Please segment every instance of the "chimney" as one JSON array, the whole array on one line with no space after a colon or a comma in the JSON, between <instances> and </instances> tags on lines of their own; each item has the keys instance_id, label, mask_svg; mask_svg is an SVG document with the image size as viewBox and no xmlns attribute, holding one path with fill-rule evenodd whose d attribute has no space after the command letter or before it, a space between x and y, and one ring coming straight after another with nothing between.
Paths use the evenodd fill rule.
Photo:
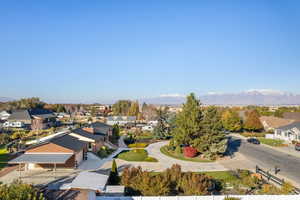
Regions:
<instances>
[{"instance_id":1,"label":"chimney","mask_svg":"<svg viewBox=\"0 0 300 200\"><path fill-rule=\"evenodd\" d=\"M95 133L94 128L89 127L85 127L81 129L83 129L83 130L88 132L92 134L94 134Z\"/></svg>"}]
</instances>

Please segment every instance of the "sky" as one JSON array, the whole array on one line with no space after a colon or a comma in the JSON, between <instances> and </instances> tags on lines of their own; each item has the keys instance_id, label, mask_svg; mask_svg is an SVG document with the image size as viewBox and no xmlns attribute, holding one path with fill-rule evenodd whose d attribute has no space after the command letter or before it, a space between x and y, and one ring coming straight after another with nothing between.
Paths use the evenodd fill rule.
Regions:
<instances>
[{"instance_id":1,"label":"sky","mask_svg":"<svg viewBox=\"0 0 300 200\"><path fill-rule=\"evenodd\" d=\"M300 93L299 81L300 69L300 0L253 0L249 1L239 0L188 0L153 0L149 1L131 0L91 0L87 1L75 0L3 0L0 5L0 97L20 98L36 96L48 102L101 102L116 99L133 99L173 94L186 94L192 92L200 95L212 92L232 93L253 89L268 89Z\"/></svg>"}]
</instances>

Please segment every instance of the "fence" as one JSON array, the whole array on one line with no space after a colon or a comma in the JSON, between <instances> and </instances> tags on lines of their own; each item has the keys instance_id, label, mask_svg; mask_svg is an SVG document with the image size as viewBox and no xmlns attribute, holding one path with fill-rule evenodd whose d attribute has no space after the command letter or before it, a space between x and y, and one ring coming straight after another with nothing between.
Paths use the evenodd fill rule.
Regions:
<instances>
[{"instance_id":1,"label":"fence","mask_svg":"<svg viewBox=\"0 0 300 200\"><path fill-rule=\"evenodd\" d=\"M224 200L226 196L154 196L152 197L97 197L96 200ZM300 196L298 195L249 195L230 195L230 197L236 197L241 199L242 200L299 200Z\"/></svg>"},{"instance_id":2,"label":"fence","mask_svg":"<svg viewBox=\"0 0 300 200\"><path fill-rule=\"evenodd\" d=\"M256 173L258 173L262 175L264 177L269 181L271 181L281 186L285 183L285 180L283 179L281 179L271 174L267 171L265 171L257 166L256 167ZM296 194L300 194L300 189L296 188L294 188L294 193Z\"/></svg>"}]
</instances>

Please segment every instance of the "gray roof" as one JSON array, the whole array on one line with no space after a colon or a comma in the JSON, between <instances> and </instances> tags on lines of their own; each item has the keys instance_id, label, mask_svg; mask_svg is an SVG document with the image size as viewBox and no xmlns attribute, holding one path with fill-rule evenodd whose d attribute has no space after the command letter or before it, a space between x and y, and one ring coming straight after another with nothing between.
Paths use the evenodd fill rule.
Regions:
<instances>
[{"instance_id":1,"label":"gray roof","mask_svg":"<svg viewBox=\"0 0 300 200\"><path fill-rule=\"evenodd\" d=\"M109 125L101 122L95 122L91 124L90 123L90 127L94 128L96 132L96 133L100 133L99 132L105 135L109 132L108 131L112 129L112 126Z\"/></svg>"},{"instance_id":2,"label":"gray roof","mask_svg":"<svg viewBox=\"0 0 300 200\"><path fill-rule=\"evenodd\" d=\"M52 164L56 163L57 164L63 164L74 154L44 154L26 153L22 155L8 162L8 163L12 164L21 163L37 163Z\"/></svg>"},{"instance_id":3,"label":"gray roof","mask_svg":"<svg viewBox=\"0 0 300 200\"><path fill-rule=\"evenodd\" d=\"M107 181L109 177L106 175L101 174L94 172L89 172L85 171L80 173L79 174L72 182L70 185L70 188L83 189L85 189L97 191L104 191Z\"/></svg>"},{"instance_id":4,"label":"gray roof","mask_svg":"<svg viewBox=\"0 0 300 200\"><path fill-rule=\"evenodd\" d=\"M67 134L60 137L56 137L50 140L50 143L53 143L66 148L68 149L75 150L73 151L77 152L81 150L85 147L87 143L83 141L78 140L78 138L71 136Z\"/></svg>"},{"instance_id":5,"label":"gray roof","mask_svg":"<svg viewBox=\"0 0 300 200\"><path fill-rule=\"evenodd\" d=\"M107 120L110 121L133 121L131 122L136 121L136 117L134 116L110 116L112 117L107 117Z\"/></svg>"},{"instance_id":6,"label":"gray roof","mask_svg":"<svg viewBox=\"0 0 300 200\"><path fill-rule=\"evenodd\" d=\"M100 135L96 135L92 133L90 133L80 128L74 130L71 132L81 136L97 141L101 140L102 138L102 136Z\"/></svg>"},{"instance_id":7,"label":"gray roof","mask_svg":"<svg viewBox=\"0 0 300 200\"><path fill-rule=\"evenodd\" d=\"M74 151L77 152L83 149L87 144L87 142L82 141L75 137L71 136L67 134L62 134L64 135L59 135L55 137L51 138L48 140L41 142L37 144L35 144L27 148L27 150L41 146L47 144L52 143L66 148Z\"/></svg>"},{"instance_id":8,"label":"gray roof","mask_svg":"<svg viewBox=\"0 0 300 200\"><path fill-rule=\"evenodd\" d=\"M8 120L31 120L31 117L28 111L29 110L14 110L16 111L12 111L12 113L9 117Z\"/></svg>"},{"instance_id":9,"label":"gray roof","mask_svg":"<svg viewBox=\"0 0 300 200\"><path fill-rule=\"evenodd\" d=\"M51 111L44 109L36 108L34 109L30 109L29 112L31 116L33 116L41 118L51 118L55 117L54 113Z\"/></svg>"},{"instance_id":10,"label":"gray roof","mask_svg":"<svg viewBox=\"0 0 300 200\"><path fill-rule=\"evenodd\" d=\"M297 128L299 131L300 129L300 122L294 122L294 123L284 126L282 126L278 128L277 129L285 131L286 130L292 130L290 129Z\"/></svg>"}]
</instances>

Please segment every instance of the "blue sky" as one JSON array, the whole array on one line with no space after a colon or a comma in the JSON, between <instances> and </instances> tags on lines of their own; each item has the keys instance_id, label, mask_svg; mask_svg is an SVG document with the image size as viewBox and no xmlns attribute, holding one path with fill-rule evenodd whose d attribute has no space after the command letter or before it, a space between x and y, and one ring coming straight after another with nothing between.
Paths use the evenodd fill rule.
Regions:
<instances>
[{"instance_id":1,"label":"blue sky","mask_svg":"<svg viewBox=\"0 0 300 200\"><path fill-rule=\"evenodd\" d=\"M210 92L238 92L251 89L272 89L300 93L299 81L300 69L300 0L253 0L249 1L237 0L218 1L206 0L177 1L173 0L153 0L149 1L131 0L108 1L94 0L89 1L63 0L9 0L0 2L0 66L1 70L0 89L0 96L16 98L38 96L47 101L54 102L98 102L122 98L154 97L163 94L186 94L192 91L200 95Z\"/></svg>"}]
</instances>

